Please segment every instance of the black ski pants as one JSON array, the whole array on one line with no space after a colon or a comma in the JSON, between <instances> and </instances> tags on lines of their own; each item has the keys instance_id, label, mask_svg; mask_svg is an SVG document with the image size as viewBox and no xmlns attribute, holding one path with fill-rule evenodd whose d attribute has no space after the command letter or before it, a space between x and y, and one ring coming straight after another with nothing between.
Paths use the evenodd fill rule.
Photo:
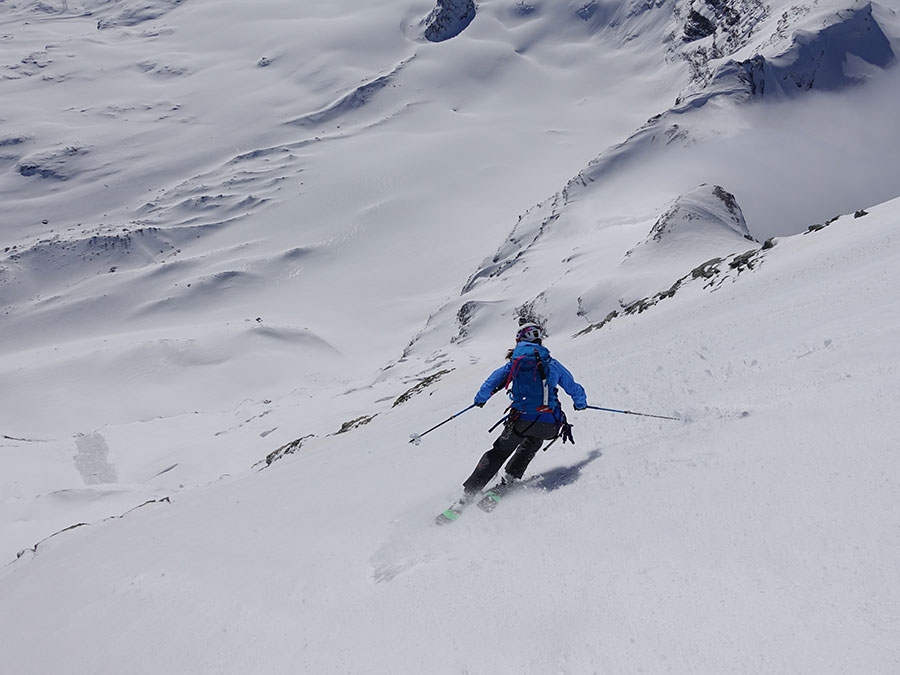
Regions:
<instances>
[{"instance_id":1,"label":"black ski pants","mask_svg":"<svg viewBox=\"0 0 900 675\"><path fill-rule=\"evenodd\" d=\"M521 478L544 441L555 438L558 432L558 424L522 420L518 419L512 424L507 423L502 433L495 441L491 449L482 456L471 476L464 482L463 486L466 493L475 493L481 490L498 472L508 458L513 455L506 467L506 473L517 478Z\"/></svg>"}]
</instances>

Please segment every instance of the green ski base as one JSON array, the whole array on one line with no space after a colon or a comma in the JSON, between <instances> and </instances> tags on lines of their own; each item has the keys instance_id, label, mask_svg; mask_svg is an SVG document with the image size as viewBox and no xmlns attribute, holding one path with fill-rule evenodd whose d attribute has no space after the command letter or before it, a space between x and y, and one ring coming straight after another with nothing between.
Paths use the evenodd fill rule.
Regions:
<instances>
[{"instance_id":1,"label":"green ski base","mask_svg":"<svg viewBox=\"0 0 900 675\"><path fill-rule=\"evenodd\" d=\"M523 487L522 481L508 482L502 481L490 488L478 502L477 505L481 510L489 513L493 511L499 503L506 495Z\"/></svg>"},{"instance_id":2,"label":"green ski base","mask_svg":"<svg viewBox=\"0 0 900 675\"><path fill-rule=\"evenodd\" d=\"M518 482L511 484L501 482L486 491L476 505L483 511L489 513L493 511L504 496L510 491L520 487ZM463 511L471 502L457 502L436 517L435 521L437 525L445 525L454 522L462 515Z\"/></svg>"},{"instance_id":3,"label":"green ski base","mask_svg":"<svg viewBox=\"0 0 900 675\"><path fill-rule=\"evenodd\" d=\"M483 511L488 512L492 512L496 507L500 501L503 495L502 491L489 490L476 505Z\"/></svg>"},{"instance_id":4,"label":"green ski base","mask_svg":"<svg viewBox=\"0 0 900 675\"><path fill-rule=\"evenodd\" d=\"M455 522L462 514L462 507L455 505L447 509L436 517L435 522L438 525L446 525Z\"/></svg>"}]
</instances>

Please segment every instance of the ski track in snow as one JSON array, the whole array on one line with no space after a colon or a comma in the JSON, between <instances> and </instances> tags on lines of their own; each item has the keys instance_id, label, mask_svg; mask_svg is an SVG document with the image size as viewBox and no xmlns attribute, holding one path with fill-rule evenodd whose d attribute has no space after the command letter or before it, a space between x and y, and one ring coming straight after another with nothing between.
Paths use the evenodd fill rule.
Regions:
<instances>
[{"instance_id":1,"label":"ski track in snow","mask_svg":"<svg viewBox=\"0 0 900 675\"><path fill-rule=\"evenodd\" d=\"M77 451L75 458L75 465L81 475L85 485L92 485L104 483L117 483L117 473L114 466L109 461L109 449L103 436L98 433L78 435L75 440Z\"/></svg>"},{"instance_id":2,"label":"ski track in snow","mask_svg":"<svg viewBox=\"0 0 900 675\"><path fill-rule=\"evenodd\" d=\"M373 580L377 583L389 582L413 568L446 558L447 549L461 544L467 527L489 527L491 515L482 513L474 502L465 510L459 521L442 527L435 525L434 520L440 510L428 516L429 505L418 504L415 510L396 517L391 522L391 534L370 558ZM572 485L582 477L585 467L602 457L601 450L592 450L583 460L571 465L558 467L525 477L518 492L505 496L500 508L513 509L518 507L518 517L527 518L530 509L540 508L541 496ZM522 496L521 491L530 497L527 504L512 504ZM454 499L448 498L448 506Z\"/></svg>"}]
</instances>

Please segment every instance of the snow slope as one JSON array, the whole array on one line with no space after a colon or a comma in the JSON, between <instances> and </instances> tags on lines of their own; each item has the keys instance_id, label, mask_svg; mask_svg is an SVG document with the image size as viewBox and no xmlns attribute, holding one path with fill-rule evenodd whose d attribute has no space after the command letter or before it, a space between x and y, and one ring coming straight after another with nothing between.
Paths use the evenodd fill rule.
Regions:
<instances>
[{"instance_id":1,"label":"snow slope","mask_svg":"<svg viewBox=\"0 0 900 675\"><path fill-rule=\"evenodd\" d=\"M480 2L472 19L467 3L231 2L22 2L0 6L0 199L0 565L0 662L15 673L277 672L893 672L899 669L896 506L900 480L895 456L897 203L900 20L891 4L844 1ZM466 406L480 382L500 361L520 316L538 319L550 332L549 346L587 388L592 404L677 416L679 423L597 412L575 414L576 447L557 445L534 461L530 488L488 517L474 510L450 530L431 525L487 446L504 403L469 412L412 446L405 440Z\"/></svg>"},{"instance_id":2,"label":"snow slope","mask_svg":"<svg viewBox=\"0 0 900 675\"><path fill-rule=\"evenodd\" d=\"M309 672L692 672L891 673L900 665L896 578L900 570L900 540L894 516L900 485L896 456L897 336L900 203L894 201L858 219L846 215L821 231L780 240L752 269L728 273L713 290L700 278L651 309L574 340L560 336L549 343L600 403L681 416L683 423L590 412L574 415L576 444L538 454L528 492L504 501L490 517L474 509L450 528L434 528L431 520L490 439L483 432L503 408L496 400L411 446L402 439L465 401L491 362L459 368L428 396L417 396L351 433L312 441L301 452L266 469L53 538L2 570L4 661L15 672L203 672L236 673Z\"/></svg>"}]
</instances>

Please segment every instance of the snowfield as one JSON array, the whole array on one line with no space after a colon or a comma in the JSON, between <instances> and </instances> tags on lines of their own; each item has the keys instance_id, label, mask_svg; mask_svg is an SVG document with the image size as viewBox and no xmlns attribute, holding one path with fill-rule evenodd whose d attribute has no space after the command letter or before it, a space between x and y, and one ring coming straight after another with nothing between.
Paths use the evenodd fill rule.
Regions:
<instances>
[{"instance_id":1,"label":"snowfield","mask_svg":"<svg viewBox=\"0 0 900 675\"><path fill-rule=\"evenodd\" d=\"M900 18L891 2L751 0L384 2L365 7L346 1L12 1L0 4L0 625L3 673L143 673L900 673L900 461L898 455L900 289L900 68ZM537 453L524 487L488 515L472 507L450 528L433 525L495 436L485 432L505 413L502 393L412 444L406 441L466 407L484 378L501 363L520 316L539 320L550 333L545 343L586 388L591 405L677 417L673 421L566 407L577 441Z\"/></svg>"}]
</instances>

